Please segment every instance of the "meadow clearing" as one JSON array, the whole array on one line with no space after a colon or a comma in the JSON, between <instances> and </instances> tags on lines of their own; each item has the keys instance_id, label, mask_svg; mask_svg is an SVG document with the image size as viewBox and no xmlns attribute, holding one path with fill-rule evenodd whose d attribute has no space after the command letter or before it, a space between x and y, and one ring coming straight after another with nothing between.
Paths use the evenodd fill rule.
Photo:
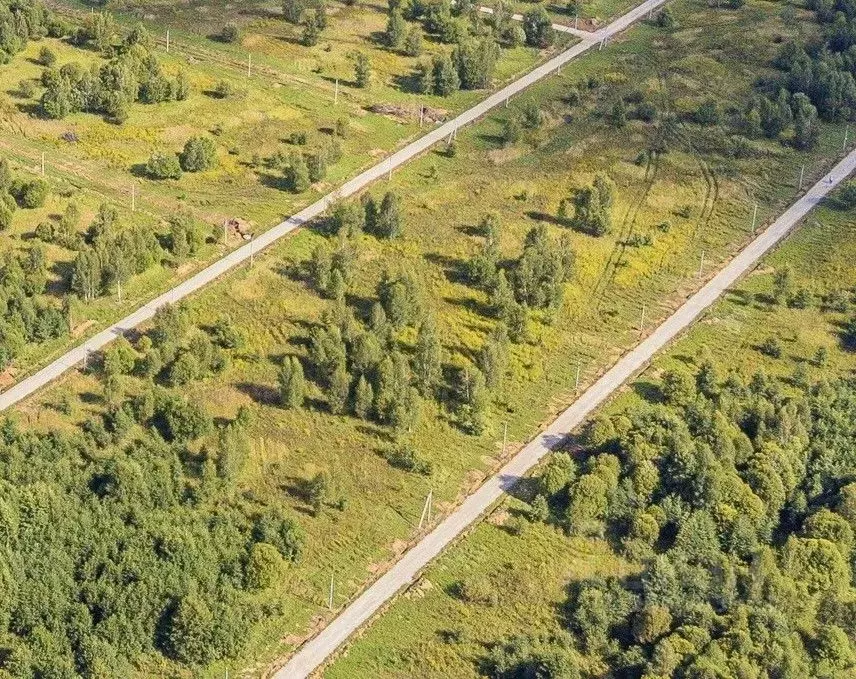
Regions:
<instances>
[{"instance_id":1,"label":"meadow clearing","mask_svg":"<svg viewBox=\"0 0 856 679\"><path fill-rule=\"evenodd\" d=\"M303 230L187 302L191 324L204 329L227 316L246 339L221 375L166 388L204 406L219 424L234 420L241 409L252 414L248 428L251 451L233 490L207 500L249 514L275 505L292 511L306 535L303 557L270 587L251 596L266 612L247 631L247 644L236 657L209 663L202 675L219 677L226 668L258 672L332 615L326 602L331 574L335 582L334 609L346 602L413 541L427 492L432 489L440 514L475 486L540 425L573 399L578 372L583 387L637 339L644 304L646 328L659 320L749 238L756 201L758 225L781 210L796 196L801 167L807 184L842 150L843 124L822 125L816 148L803 153L777 140L754 139L736 155L722 126L693 123L692 114L712 94L723 116L742 110L760 73L773 73L769 64L783 39L814 34L812 23L783 21L778 4L753 1L737 13L680 1L673 6L678 23L670 30L640 24L604 51L594 52L459 136L452 151L441 148L412 163L370 192L379 198L387 189L400 195L404 234L390 241L359 233L349 242L354 252L345 301L364 320L384 271L411 274L422 294L422 313L435 319L443 350L444 382L470 367L494 325L487 295L466 282L466 264L483 246L476 226L487 212L498 215L500 261L517 258L528 231L542 223L554 240L564 234L576 257L561 307L530 313L524 339L510 346L501 381L491 394L482 433L468 435L457 412L441 398L418 401L418 417L403 435L358 417L330 414L325 390L310 382L304 407L284 410L278 403L277 374L285 356L307 357L308 336L332 305L313 289L305 270L318 244L336 245L323 223ZM70 374L15 409L14 417L30 431L72 432L110 409L100 370ZM616 184L612 231L599 237L571 228L558 217L560 200L590 183L597 172L607 172ZM390 452L404 443L434 467L430 476L404 471L390 464ZM181 666L152 651L137 661L140 674L182 674ZM305 485L320 473L329 475L328 501L319 512L309 507ZM634 111L645 101L656 109L651 123L630 114L619 125L612 115L619 97ZM525 116L535 106L542 114L513 141L504 141L509 116ZM565 560L564 573L592 568L591 554L603 554L601 547L579 546L580 553ZM130 398L149 389L147 380L123 375L119 392ZM396 345L411 353L416 329L409 327L396 334ZM184 470L191 488L200 483L198 458ZM678 121L664 140L658 120L668 112ZM543 555L560 537L540 528ZM603 566L616 572L632 567L615 559ZM204 444L193 443L192 456L205 455Z\"/></svg>"}]
</instances>

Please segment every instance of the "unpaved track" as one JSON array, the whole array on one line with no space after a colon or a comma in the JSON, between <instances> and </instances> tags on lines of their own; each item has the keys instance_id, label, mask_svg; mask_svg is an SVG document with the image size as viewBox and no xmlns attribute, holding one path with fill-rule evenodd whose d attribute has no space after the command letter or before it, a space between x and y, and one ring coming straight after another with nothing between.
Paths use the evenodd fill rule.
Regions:
<instances>
[{"instance_id":1,"label":"unpaved track","mask_svg":"<svg viewBox=\"0 0 856 679\"><path fill-rule=\"evenodd\" d=\"M396 168L423 153L436 143L448 138L460 128L480 118L493 109L506 103L509 98L554 72L586 51L604 42L665 2L665 0L647 0L606 27L596 32L449 121L404 147L298 213L262 234L251 242L231 252L194 275L69 351L39 371L17 383L0 396L0 411L7 409L49 383L74 366L82 363L89 353L99 350L120 335L152 318L158 308L166 304L178 302L242 263L249 262L252 256L295 230L303 224L323 214L332 204L361 190L373 182L383 178Z\"/></svg>"},{"instance_id":2,"label":"unpaved track","mask_svg":"<svg viewBox=\"0 0 856 679\"><path fill-rule=\"evenodd\" d=\"M752 241L715 276L589 388L549 426L510 460L499 472L490 478L434 529L405 554L395 565L368 588L317 635L301 647L286 665L273 675L275 679L302 679L314 671L401 589L412 583L416 576L458 536L481 517L498 499L549 452L563 442L567 435L623 384L645 366L655 354L685 329L743 275L750 271L767 252L784 238L823 197L856 169L856 149L839 163L769 227Z\"/></svg>"}]
</instances>

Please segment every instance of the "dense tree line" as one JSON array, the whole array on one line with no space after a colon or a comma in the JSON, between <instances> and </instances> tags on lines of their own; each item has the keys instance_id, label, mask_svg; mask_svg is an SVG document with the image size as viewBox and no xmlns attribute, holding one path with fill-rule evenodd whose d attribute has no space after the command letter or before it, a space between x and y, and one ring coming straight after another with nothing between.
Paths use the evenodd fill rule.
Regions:
<instances>
[{"instance_id":1,"label":"dense tree line","mask_svg":"<svg viewBox=\"0 0 856 679\"><path fill-rule=\"evenodd\" d=\"M247 629L264 615L256 593L278 582L286 565L300 558L303 536L297 521L277 507L244 501L234 491L250 449L246 432L250 414L242 409L235 420L216 428L205 409L165 386L182 385L223 369L229 353L241 344L241 335L226 317L208 332L192 328L180 306L159 309L151 329L132 344L121 338L106 350L99 372L105 406L73 433L37 433L5 420L0 428L0 531L4 537L0 543L0 671L16 677L127 677L142 654L162 654L185 666L203 665L238 653L247 639Z\"/></svg>"},{"instance_id":2,"label":"dense tree line","mask_svg":"<svg viewBox=\"0 0 856 679\"><path fill-rule=\"evenodd\" d=\"M0 369L4 369L24 348L28 343L40 343L62 336L67 330L67 317L45 294L49 272L43 246L32 245L22 252L6 251L0 264ZM13 176L7 160L0 158L0 230L11 227L14 212L19 206L28 209L43 206L48 192L47 184L40 178L29 180Z\"/></svg>"},{"instance_id":3,"label":"dense tree line","mask_svg":"<svg viewBox=\"0 0 856 679\"><path fill-rule=\"evenodd\" d=\"M604 676L599 668L610 667L610 675L641 677L849 677L855 665L852 631L856 628L856 591L853 586L854 536L856 529L856 382L849 379L790 388L759 371L746 383L735 373L723 379L712 362L702 359L694 375L682 369L666 371L659 383L661 401L614 417L601 416L592 422L586 435L587 451L579 462L566 453L555 454L539 479L540 492L532 504L532 516L560 523L571 534L608 537L628 558L643 563L642 573L629 579L605 578L585 581L572 588L567 604L568 631L547 639L522 636L495 647L488 662L495 677L518 677L522 668L543 664L549 677Z\"/></svg>"}]
</instances>

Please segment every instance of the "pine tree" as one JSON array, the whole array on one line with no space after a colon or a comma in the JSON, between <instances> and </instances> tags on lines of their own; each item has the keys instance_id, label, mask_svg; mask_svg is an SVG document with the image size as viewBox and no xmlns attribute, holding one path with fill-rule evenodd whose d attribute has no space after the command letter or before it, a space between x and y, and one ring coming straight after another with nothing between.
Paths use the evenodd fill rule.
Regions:
<instances>
[{"instance_id":1,"label":"pine tree","mask_svg":"<svg viewBox=\"0 0 856 679\"><path fill-rule=\"evenodd\" d=\"M387 192L384 196L378 214L375 226L375 232L378 237L382 238L391 239L396 238L401 235L402 227L402 220L401 216L398 196L392 192Z\"/></svg>"},{"instance_id":2,"label":"pine tree","mask_svg":"<svg viewBox=\"0 0 856 679\"><path fill-rule=\"evenodd\" d=\"M358 53L355 58L355 83L358 88L366 88L369 86L371 78L371 63L368 56L363 53Z\"/></svg>"},{"instance_id":3,"label":"pine tree","mask_svg":"<svg viewBox=\"0 0 856 679\"><path fill-rule=\"evenodd\" d=\"M423 39L422 30L417 26L413 26L408 30L404 45L404 54L410 57L417 57L421 55L423 48Z\"/></svg>"},{"instance_id":4,"label":"pine tree","mask_svg":"<svg viewBox=\"0 0 856 679\"><path fill-rule=\"evenodd\" d=\"M365 419L370 415L374 398L374 392L371 383L366 379L365 375L361 375L356 386L354 398L354 413L360 418Z\"/></svg>"},{"instance_id":5,"label":"pine tree","mask_svg":"<svg viewBox=\"0 0 856 679\"><path fill-rule=\"evenodd\" d=\"M291 159L285 170L285 184L288 189L294 193L301 193L309 188L310 184L309 172L306 163L301 154L295 154Z\"/></svg>"},{"instance_id":6,"label":"pine tree","mask_svg":"<svg viewBox=\"0 0 856 679\"><path fill-rule=\"evenodd\" d=\"M428 318L420 325L413 361L413 371L416 383L422 395L426 397L432 393L440 381L442 369L442 347L437 335L435 324L432 319Z\"/></svg>"},{"instance_id":7,"label":"pine tree","mask_svg":"<svg viewBox=\"0 0 856 679\"><path fill-rule=\"evenodd\" d=\"M447 96L457 91L460 86L460 79L457 71L449 55L441 52L433 57L432 64L433 94L440 96Z\"/></svg>"},{"instance_id":8,"label":"pine tree","mask_svg":"<svg viewBox=\"0 0 856 679\"><path fill-rule=\"evenodd\" d=\"M399 49L405 41L407 25L399 8L391 8L389 15L385 35L386 44L393 49Z\"/></svg>"},{"instance_id":9,"label":"pine tree","mask_svg":"<svg viewBox=\"0 0 856 679\"><path fill-rule=\"evenodd\" d=\"M281 404L288 409L295 409L303 405L305 390L305 382L303 369L298 357L291 356L286 358L280 371L279 376L279 387Z\"/></svg>"}]
</instances>

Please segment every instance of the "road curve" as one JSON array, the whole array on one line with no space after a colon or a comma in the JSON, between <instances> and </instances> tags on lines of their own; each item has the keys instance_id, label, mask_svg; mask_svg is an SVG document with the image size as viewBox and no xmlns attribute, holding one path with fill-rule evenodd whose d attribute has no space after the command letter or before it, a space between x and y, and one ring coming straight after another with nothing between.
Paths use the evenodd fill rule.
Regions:
<instances>
[{"instance_id":1,"label":"road curve","mask_svg":"<svg viewBox=\"0 0 856 679\"><path fill-rule=\"evenodd\" d=\"M251 256L287 235L306 222L319 216L339 200L352 195L411 159L421 154L435 144L448 138L460 128L480 118L493 109L507 102L509 98L549 75L591 48L623 30L650 11L663 4L666 0L647 0L600 31L594 33L469 109L394 153L296 214L260 235L251 242L236 249L176 286L155 298L127 316L93 336L32 375L22 380L0 395L0 411L4 410L30 395L85 359L90 352L98 351L117 337L153 317L157 309L165 304L178 302L242 263L249 261Z\"/></svg>"},{"instance_id":2,"label":"road curve","mask_svg":"<svg viewBox=\"0 0 856 679\"><path fill-rule=\"evenodd\" d=\"M760 258L785 237L796 225L827 193L856 169L856 149L813 186L769 227L750 243L715 276L589 388L549 426L510 460L499 472L490 478L432 531L413 547L388 571L370 586L317 635L303 645L290 661L273 675L274 679L303 679L317 668L396 593L412 582L419 572L460 534L473 523L546 454L556 447L607 398L648 363L653 355L685 329L727 289L757 264Z\"/></svg>"}]
</instances>

